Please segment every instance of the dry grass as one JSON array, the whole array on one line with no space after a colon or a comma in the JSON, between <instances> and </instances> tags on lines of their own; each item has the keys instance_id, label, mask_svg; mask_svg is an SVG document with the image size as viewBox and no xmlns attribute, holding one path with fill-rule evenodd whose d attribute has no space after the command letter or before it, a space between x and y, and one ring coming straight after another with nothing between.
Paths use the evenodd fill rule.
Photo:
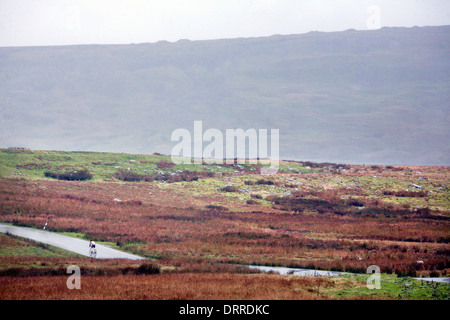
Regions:
<instances>
[{"instance_id":1,"label":"dry grass","mask_svg":"<svg viewBox=\"0 0 450 320\"><path fill-rule=\"evenodd\" d=\"M28 277L24 278L10 277L0 278L0 300L63 300L67 299L100 300L166 300L170 299L181 300L222 300L263 299L267 300L328 299L333 297L324 294L325 288L338 288L340 282L333 279L323 278L304 278L284 277L276 275L255 274L251 275L233 274L165 274L146 276L134 276L126 275L107 277L101 276L81 277L81 289L75 289L69 290L66 285L67 277L63 276L43 277Z\"/></svg>"}]
</instances>

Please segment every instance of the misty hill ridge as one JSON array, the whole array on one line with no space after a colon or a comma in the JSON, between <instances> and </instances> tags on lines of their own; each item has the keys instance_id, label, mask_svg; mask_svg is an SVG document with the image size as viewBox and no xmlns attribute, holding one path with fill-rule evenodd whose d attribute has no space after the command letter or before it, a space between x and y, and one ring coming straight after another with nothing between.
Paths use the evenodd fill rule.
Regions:
<instances>
[{"instance_id":1,"label":"misty hill ridge","mask_svg":"<svg viewBox=\"0 0 450 320\"><path fill-rule=\"evenodd\" d=\"M159 152L169 154L175 143L170 141L171 132L179 127L193 131L193 120L202 120L204 129L249 128L280 129L280 158L325 162L386 164L449 165L450 153L449 142L450 60L450 25L441 27L385 28L370 31L318 32L296 35L202 41L161 42L149 44L60 46L50 47L0 47L0 147L28 147L33 149L82 150L140 153Z\"/></svg>"}]
</instances>

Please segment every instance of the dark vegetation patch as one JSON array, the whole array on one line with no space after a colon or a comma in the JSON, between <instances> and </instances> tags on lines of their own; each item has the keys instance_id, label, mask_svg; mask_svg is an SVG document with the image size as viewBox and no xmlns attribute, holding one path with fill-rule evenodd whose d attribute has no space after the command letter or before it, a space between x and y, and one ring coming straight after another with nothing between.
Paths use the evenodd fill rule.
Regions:
<instances>
[{"instance_id":1,"label":"dark vegetation patch","mask_svg":"<svg viewBox=\"0 0 450 320\"><path fill-rule=\"evenodd\" d=\"M274 185L274 182L270 180L260 179L261 180L257 180L256 183L256 184L261 185Z\"/></svg>"},{"instance_id":2,"label":"dark vegetation patch","mask_svg":"<svg viewBox=\"0 0 450 320\"><path fill-rule=\"evenodd\" d=\"M277 197L271 196L266 199L272 202L277 209L300 213L307 211L310 212L316 212L321 214L326 213L333 213L341 216L350 215L366 217L402 217L406 219L412 218L419 219L450 220L449 218L438 214L428 207L420 208L410 208L410 206L401 206L389 204L385 204L378 200L364 198L360 199L348 198L350 199L342 199L336 196L319 198L307 198L303 196L296 195L285 197Z\"/></svg>"},{"instance_id":3,"label":"dark vegetation patch","mask_svg":"<svg viewBox=\"0 0 450 320\"><path fill-rule=\"evenodd\" d=\"M170 168L176 165L175 164L175 163L164 161L160 161L157 163L157 167L160 168Z\"/></svg>"},{"instance_id":4,"label":"dark vegetation patch","mask_svg":"<svg viewBox=\"0 0 450 320\"><path fill-rule=\"evenodd\" d=\"M385 195L399 197L426 197L428 193L425 191L408 191L404 190L398 191L393 191L387 190L382 193Z\"/></svg>"},{"instance_id":5,"label":"dark vegetation patch","mask_svg":"<svg viewBox=\"0 0 450 320\"><path fill-rule=\"evenodd\" d=\"M138 266L131 266L115 268L82 267L80 267L81 276L101 276L124 275L143 275L158 274L161 272L159 267L150 263L144 263ZM14 267L0 270L0 277L19 277L42 276L67 276L67 269L63 267L34 267L28 268L18 267Z\"/></svg>"},{"instance_id":6,"label":"dark vegetation patch","mask_svg":"<svg viewBox=\"0 0 450 320\"><path fill-rule=\"evenodd\" d=\"M204 220L202 217L189 216L175 215L164 215L159 216L149 217L150 220L157 219L166 220L181 221L185 221L196 222Z\"/></svg>"},{"instance_id":7,"label":"dark vegetation patch","mask_svg":"<svg viewBox=\"0 0 450 320\"><path fill-rule=\"evenodd\" d=\"M170 183L185 181L189 182L192 181L196 181L202 178L206 178L215 176L213 172L193 172L187 171L172 173L157 172L150 174L144 174L146 175L136 173L130 170L119 169L114 175L114 179L115 178L122 181L129 182L133 182L144 181L146 182L159 181Z\"/></svg>"},{"instance_id":8,"label":"dark vegetation patch","mask_svg":"<svg viewBox=\"0 0 450 320\"><path fill-rule=\"evenodd\" d=\"M52 165L51 164L47 162L43 163L36 163L32 162L34 163L30 163L20 164L16 165L16 168L19 169L25 169L29 170L40 169L51 169Z\"/></svg>"},{"instance_id":9,"label":"dark vegetation patch","mask_svg":"<svg viewBox=\"0 0 450 320\"><path fill-rule=\"evenodd\" d=\"M226 186L222 188L220 188L220 191L225 192L229 192L240 193L240 191L237 187L229 185L227 186Z\"/></svg>"},{"instance_id":10,"label":"dark vegetation patch","mask_svg":"<svg viewBox=\"0 0 450 320\"><path fill-rule=\"evenodd\" d=\"M223 211L228 211L230 210L226 207L218 205L205 205L206 209L210 210Z\"/></svg>"},{"instance_id":11,"label":"dark vegetation patch","mask_svg":"<svg viewBox=\"0 0 450 320\"><path fill-rule=\"evenodd\" d=\"M274 197L270 200L280 209L285 210L293 212L302 212L306 210L311 211L316 211L320 213L339 211L345 210L346 206L342 203L336 202L335 203L324 200L318 199L313 199L293 197Z\"/></svg>"},{"instance_id":12,"label":"dark vegetation patch","mask_svg":"<svg viewBox=\"0 0 450 320\"><path fill-rule=\"evenodd\" d=\"M350 166L345 164L329 163L330 162L320 163L312 162L308 161L304 162L302 161L303 166L307 166L311 168L318 168L341 169L350 169Z\"/></svg>"},{"instance_id":13,"label":"dark vegetation patch","mask_svg":"<svg viewBox=\"0 0 450 320\"><path fill-rule=\"evenodd\" d=\"M47 177L54 178L59 180L78 181L83 181L88 180L92 178L92 176L87 169L84 169L80 170L68 171L62 172L52 171L48 171L44 172L44 176Z\"/></svg>"},{"instance_id":14,"label":"dark vegetation patch","mask_svg":"<svg viewBox=\"0 0 450 320\"><path fill-rule=\"evenodd\" d=\"M121 169L115 173L114 176L116 179L127 182L147 181L148 182L154 181L153 177L149 175L142 175L131 171L123 170L125 169Z\"/></svg>"},{"instance_id":15,"label":"dark vegetation patch","mask_svg":"<svg viewBox=\"0 0 450 320\"><path fill-rule=\"evenodd\" d=\"M224 234L225 237L237 238L250 240L253 239L266 239L270 237L270 235L262 233L242 232L229 232Z\"/></svg>"},{"instance_id":16,"label":"dark vegetation patch","mask_svg":"<svg viewBox=\"0 0 450 320\"><path fill-rule=\"evenodd\" d=\"M125 200L117 202L118 204L123 205L139 206L143 204L141 200L136 199L132 199L130 200Z\"/></svg>"}]
</instances>

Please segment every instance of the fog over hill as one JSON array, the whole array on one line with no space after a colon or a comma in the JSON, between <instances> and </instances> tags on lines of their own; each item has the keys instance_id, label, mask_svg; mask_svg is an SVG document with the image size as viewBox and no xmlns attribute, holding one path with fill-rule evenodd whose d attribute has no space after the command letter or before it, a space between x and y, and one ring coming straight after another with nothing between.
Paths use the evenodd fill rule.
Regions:
<instances>
[{"instance_id":1,"label":"fog over hill","mask_svg":"<svg viewBox=\"0 0 450 320\"><path fill-rule=\"evenodd\" d=\"M171 142L171 132L180 127L193 132L194 120L203 120L203 128L232 129L280 129L280 158L323 162L384 164L450 165L450 26L435 27L389 28L368 31L312 32L306 34L221 40L164 42L122 45L93 45L38 47L0 47L0 147L26 147L34 149L104 151L138 153L170 153L176 142Z\"/></svg>"}]
</instances>

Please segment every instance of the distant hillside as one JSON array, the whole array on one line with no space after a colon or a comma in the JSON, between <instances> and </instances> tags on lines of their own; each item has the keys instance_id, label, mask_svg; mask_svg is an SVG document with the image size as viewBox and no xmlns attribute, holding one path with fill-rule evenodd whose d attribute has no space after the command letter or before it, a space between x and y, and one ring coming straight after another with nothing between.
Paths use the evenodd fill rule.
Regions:
<instances>
[{"instance_id":1,"label":"distant hillside","mask_svg":"<svg viewBox=\"0 0 450 320\"><path fill-rule=\"evenodd\" d=\"M106 151L150 154L156 152L169 154L175 143L170 141L171 132L179 127L193 131L193 120L202 120L204 129L253 128L280 129L280 158L326 162L384 164L450 165L450 89L450 25L441 27L387 28L372 31L312 32L308 34L225 40L162 42L151 44L64 46L54 47L22 47L0 48L0 147L28 147L34 149Z\"/></svg>"}]
</instances>

